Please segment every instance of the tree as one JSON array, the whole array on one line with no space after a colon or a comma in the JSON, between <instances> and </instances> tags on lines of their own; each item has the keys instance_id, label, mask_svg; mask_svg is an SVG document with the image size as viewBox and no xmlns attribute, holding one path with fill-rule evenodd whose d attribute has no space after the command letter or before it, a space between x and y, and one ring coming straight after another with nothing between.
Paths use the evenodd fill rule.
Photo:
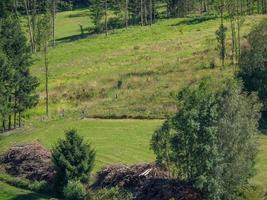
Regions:
<instances>
[{"instance_id":1,"label":"tree","mask_svg":"<svg viewBox=\"0 0 267 200\"><path fill-rule=\"evenodd\" d=\"M240 85L234 81L228 80L220 86L208 80L204 80L197 86L185 89L180 92L178 96L179 111L175 116L164 123L161 132L156 131L152 138L158 138L157 140L152 139L152 146L159 162L166 165L166 159L164 155L167 151L170 159L171 169L178 179L193 182L195 187L203 192L205 199L236 199L238 193L245 184L253 172L253 168L256 152L256 137L258 133L258 124L259 114L261 106L255 94L249 95L242 93ZM168 133L166 138L166 130Z\"/></svg>"},{"instance_id":2,"label":"tree","mask_svg":"<svg viewBox=\"0 0 267 200\"><path fill-rule=\"evenodd\" d=\"M169 172L170 173L171 173L171 164L172 166L171 159L171 148L170 144L171 140L170 125L170 121L168 120L166 120L160 128L156 130L151 139L151 147L152 149L155 153L157 157L156 158L157 161L162 164L166 166ZM170 174L168 175L171 176Z\"/></svg>"},{"instance_id":3,"label":"tree","mask_svg":"<svg viewBox=\"0 0 267 200\"><path fill-rule=\"evenodd\" d=\"M103 26L102 22L104 15L106 20L106 0L89 0L92 5L90 8L90 16L92 20L94 25L95 25L95 30L98 34L99 33L103 31Z\"/></svg>"},{"instance_id":4,"label":"tree","mask_svg":"<svg viewBox=\"0 0 267 200\"><path fill-rule=\"evenodd\" d=\"M53 32L52 30L53 36L53 47L57 46L56 45L55 32L55 22L56 18L57 4L57 0L52 0L52 26Z\"/></svg>"},{"instance_id":5,"label":"tree","mask_svg":"<svg viewBox=\"0 0 267 200\"><path fill-rule=\"evenodd\" d=\"M78 135L76 130L71 130L66 132L65 139L60 139L55 147L52 152L52 159L55 166L56 172L56 177L55 186L59 192L62 192L62 189L66 186L68 182L72 180L79 181L83 184L87 184L89 181L90 175L94 165L95 157L95 152L89 144L85 142L83 138Z\"/></svg>"},{"instance_id":6,"label":"tree","mask_svg":"<svg viewBox=\"0 0 267 200\"><path fill-rule=\"evenodd\" d=\"M11 108L9 102L9 101L11 94L10 92L12 76L12 70L8 62L8 60L6 56L3 52L0 51L0 110L2 125L2 131L3 133L6 129L6 125L5 123L7 115L11 112Z\"/></svg>"},{"instance_id":7,"label":"tree","mask_svg":"<svg viewBox=\"0 0 267 200\"><path fill-rule=\"evenodd\" d=\"M220 0L218 8L219 13L220 11L220 16L221 22L219 28L216 32L216 36L218 43L219 53L222 64L222 66L223 68L225 63L226 49L226 34L225 34L227 29L224 25L224 0Z\"/></svg>"},{"instance_id":8,"label":"tree","mask_svg":"<svg viewBox=\"0 0 267 200\"><path fill-rule=\"evenodd\" d=\"M19 126L21 126L21 113L27 109L32 107L36 105L38 101L38 97L36 94L36 89L38 85L37 79L30 74L31 56L31 52L30 48L27 44L27 40L22 31L19 19L15 15L11 14L3 18L1 22L0 33L0 42L1 40L0 48L5 56L6 55L9 64L12 69L12 76L9 81L10 82L9 91L9 105L12 109L8 115L8 129L11 130L12 120L12 113L14 118L14 126L16 129L17 115L18 112L19 116Z\"/></svg>"},{"instance_id":9,"label":"tree","mask_svg":"<svg viewBox=\"0 0 267 200\"><path fill-rule=\"evenodd\" d=\"M239 78L244 82L245 90L249 92L258 92L259 98L263 101L264 105L264 116L266 115L267 107L267 62L267 20L264 20L251 31L248 36L246 45L243 46L242 52L240 57L239 70L237 76Z\"/></svg>"},{"instance_id":10,"label":"tree","mask_svg":"<svg viewBox=\"0 0 267 200\"><path fill-rule=\"evenodd\" d=\"M221 23L218 30L217 29L216 34L217 38L216 36L218 43L219 53L222 64L222 67L224 67L225 63L226 50L226 46L225 42L226 38L226 33L225 35L227 28L223 25L225 24Z\"/></svg>"},{"instance_id":11,"label":"tree","mask_svg":"<svg viewBox=\"0 0 267 200\"><path fill-rule=\"evenodd\" d=\"M52 19L51 13L50 10L50 6L51 6L50 2L47 2L46 7L45 13L41 15L37 25L38 29L37 38L37 42L38 46L43 53L44 57L45 77L45 87L46 99L45 97L46 103L46 115L48 118L49 114L49 100L48 81L49 76L48 61L48 52L49 42L53 34Z\"/></svg>"}]
</instances>

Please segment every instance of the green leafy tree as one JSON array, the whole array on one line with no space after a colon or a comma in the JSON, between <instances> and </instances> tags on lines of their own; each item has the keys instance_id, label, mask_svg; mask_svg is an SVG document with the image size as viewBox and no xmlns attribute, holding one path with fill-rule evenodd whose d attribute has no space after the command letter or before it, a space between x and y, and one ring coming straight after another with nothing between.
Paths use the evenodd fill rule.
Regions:
<instances>
[{"instance_id":1,"label":"green leafy tree","mask_svg":"<svg viewBox=\"0 0 267 200\"><path fill-rule=\"evenodd\" d=\"M46 110L46 115L48 118L49 114L49 93L48 89L49 81L49 68L48 57L49 41L51 40L53 33L53 17L51 14L51 3L53 2L47 2L45 5L45 12L41 15L39 16L39 20L37 26L38 27L37 30L38 30L37 35L37 43L39 48L43 54L44 56L45 79L45 92L46 96L45 100Z\"/></svg>"},{"instance_id":2,"label":"green leafy tree","mask_svg":"<svg viewBox=\"0 0 267 200\"><path fill-rule=\"evenodd\" d=\"M58 192L62 192L63 188L68 184L68 182L72 180L79 181L83 184L87 184L89 181L90 175L94 165L95 157L95 152L90 145L85 142L84 139L77 134L76 130L71 130L66 132L65 139L60 139L52 152L52 156L53 162L55 166L56 172L56 176L55 187L57 188Z\"/></svg>"},{"instance_id":3,"label":"green leafy tree","mask_svg":"<svg viewBox=\"0 0 267 200\"><path fill-rule=\"evenodd\" d=\"M104 30L103 19L106 13L105 10L105 4L106 0L89 0L90 4L91 2L90 11L90 16L95 27L95 31L98 33L102 32Z\"/></svg>"},{"instance_id":4,"label":"green leafy tree","mask_svg":"<svg viewBox=\"0 0 267 200\"><path fill-rule=\"evenodd\" d=\"M257 26L251 31L247 38L247 44L244 45L242 50L237 77L241 79L244 83L245 90L249 92L258 92L259 97L263 101L264 105L264 114L266 118L267 108L267 54L267 20L264 20Z\"/></svg>"},{"instance_id":5,"label":"green leafy tree","mask_svg":"<svg viewBox=\"0 0 267 200\"><path fill-rule=\"evenodd\" d=\"M157 156L158 161L166 165L166 158L162 159L164 155L168 152L172 168L171 169L179 180L184 180L193 182L195 187L203 192L205 199L213 200L218 199L236 199L240 190L247 182L249 178L253 173L253 169L256 152L256 137L258 133L258 122L261 106L255 94L249 95L242 93L240 85L234 81L228 80L220 86L210 80L204 80L197 86L185 89L180 92L178 96L178 100L179 112L172 118L165 122L160 132L156 131L152 138L152 147ZM169 133L166 141L166 131Z\"/></svg>"},{"instance_id":6,"label":"green leafy tree","mask_svg":"<svg viewBox=\"0 0 267 200\"><path fill-rule=\"evenodd\" d=\"M225 63L226 47L225 41L226 39L226 34L225 34L227 29L223 24L222 22L219 28L216 32L217 39L218 43L219 53L222 64L222 67L224 67Z\"/></svg>"}]
</instances>

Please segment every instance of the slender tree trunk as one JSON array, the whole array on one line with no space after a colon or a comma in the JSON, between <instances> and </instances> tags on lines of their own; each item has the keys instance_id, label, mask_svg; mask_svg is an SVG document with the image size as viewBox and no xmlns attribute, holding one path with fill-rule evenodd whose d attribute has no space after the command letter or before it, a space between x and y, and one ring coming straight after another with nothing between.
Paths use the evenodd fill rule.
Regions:
<instances>
[{"instance_id":1,"label":"slender tree trunk","mask_svg":"<svg viewBox=\"0 0 267 200\"><path fill-rule=\"evenodd\" d=\"M107 20L107 0L105 0L105 33L106 37L108 33Z\"/></svg>"},{"instance_id":2,"label":"slender tree trunk","mask_svg":"<svg viewBox=\"0 0 267 200\"><path fill-rule=\"evenodd\" d=\"M15 111L14 116L14 129L16 129L17 121L16 122L17 117L17 113Z\"/></svg>"},{"instance_id":3,"label":"slender tree trunk","mask_svg":"<svg viewBox=\"0 0 267 200\"><path fill-rule=\"evenodd\" d=\"M125 0L125 27L128 28L128 17L129 19L128 12L128 0Z\"/></svg>"},{"instance_id":4,"label":"slender tree trunk","mask_svg":"<svg viewBox=\"0 0 267 200\"><path fill-rule=\"evenodd\" d=\"M33 4L32 15L32 27L33 35L34 49L34 53L36 50L36 25L37 21L36 23L37 17L37 7L36 0L33 0Z\"/></svg>"},{"instance_id":5,"label":"slender tree trunk","mask_svg":"<svg viewBox=\"0 0 267 200\"><path fill-rule=\"evenodd\" d=\"M152 0L150 0L150 7L149 5L150 9L150 25L152 25L153 21L153 7Z\"/></svg>"},{"instance_id":6,"label":"slender tree trunk","mask_svg":"<svg viewBox=\"0 0 267 200\"><path fill-rule=\"evenodd\" d=\"M221 26L224 27L224 20L223 16L224 12L224 0L221 0L220 11L221 22ZM221 57L222 63L222 67L223 69L225 65L225 41L222 41L221 48L224 48L224 53L223 53L224 55L221 55L222 59Z\"/></svg>"},{"instance_id":7,"label":"slender tree trunk","mask_svg":"<svg viewBox=\"0 0 267 200\"><path fill-rule=\"evenodd\" d=\"M142 27L144 25L143 12L143 0L140 0L140 11L141 23Z\"/></svg>"},{"instance_id":8,"label":"slender tree trunk","mask_svg":"<svg viewBox=\"0 0 267 200\"><path fill-rule=\"evenodd\" d=\"M19 127L21 127L21 112L19 112Z\"/></svg>"},{"instance_id":9,"label":"slender tree trunk","mask_svg":"<svg viewBox=\"0 0 267 200\"><path fill-rule=\"evenodd\" d=\"M17 114L16 109L17 105L17 101L15 96L14 103L14 120L13 118L14 122L14 129L16 129L16 128L17 123L16 125L17 121L16 123Z\"/></svg>"},{"instance_id":10,"label":"slender tree trunk","mask_svg":"<svg viewBox=\"0 0 267 200\"><path fill-rule=\"evenodd\" d=\"M12 116L11 111L8 116L8 129L11 130L12 124ZM9 99L9 105L11 105L12 100L10 96Z\"/></svg>"},{"instance_id":11,"label":"slender tree trunk","mask_svg":"<svg viewBox=\"0 0 267 200\"><path fill-rule=\"evenodd\" d=\"M231 22L231 35L232 49L231 47L232 51L232 64L235 64L235 29L233 20L232 18L230 24Z\"/></svg>"},{"instance_id":12,"label":"slender tree trunk","mask_svg":"<svg viewBox=\"0 0 267 200\"><path fill-rule=\"evenodd\" d=\"M49 109L48 104L49 104L48 89L48 66L47 51L48 46L47 48L47 42L46 42L44 51L45 57L45 76L46 76L45 78L46 82L45 80L46 95L46 114L47 118L49 114Z\"/></svg>"},{"instance_id":13,"label":"slender tree trunk","mask_svg":"<svg viewBox=\"0 0 267 200\"><path fill-rule=\"evenodd\" d=\"M32 52L36 51L34 49L34 45L33 32L31 22L31 18L29 12L28 5L28 1L26 0L24 0L24 5L27 17L28 24L28 28L31 45L32 51Z\"/></svg>"},{"instance_id":14,"label":"slender tree trunk","mask_svg":"<svg viewBox=\"0 0 267 200\"><path fill-rule=\"evenodd\" d=\"M4 133L6 130L5 120L5 116L2 116L2 127Z\"/></svg>"},{"instance_id":15,"label":"slender tree trunk","mask_svg":"<svg viewBox=\"0 0 267 200\"><path fill-rule=\"evenodd\" d=\"M56 45L55 36L55 25L56 11L56 0L53 0L53 18L52 22L53 32L53 47L57 46Z\"/></svg>"},{"instance_id":16,"label":"slender tree trunk","mask_svg":"<svg viewBox=\"0 0 267 200\"><path fill-rule=\"evenodd\" d=\"M145 21L145 25L149 24L148 23L147 18L147 4L146 0L144 0L144 15L145 19L144 17Z\"/></svg>"}]
</instances>

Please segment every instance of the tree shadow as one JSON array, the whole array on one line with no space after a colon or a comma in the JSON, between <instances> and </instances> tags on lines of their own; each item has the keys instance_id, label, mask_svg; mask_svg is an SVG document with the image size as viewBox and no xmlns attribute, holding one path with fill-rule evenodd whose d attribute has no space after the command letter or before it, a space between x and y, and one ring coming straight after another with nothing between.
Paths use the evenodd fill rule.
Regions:
<instances>
[{"instance_id":1,"label":"tree shadow","mask_svg":"<svg viewBox=\"0 0 267 200\"><path fill-rule=\"evenodd\" d=\"M36 200L45 199L49 199L49 197L42 195L38 194L31 192L33 193L23 194L17 195L17 196L10 199L11 200Z\"/></svg>"},{"instance_id":2,"label":"tree shadow","mask_svg":"<svg viewBox=\"0 0 267 200\"><path fill-rule=\"evenodd\" d=\"M87 38L91 35L93 34L89 33L85 33L87 34L82 34L69 36L57 39L56 40L57 43L64 43L73 42L78 40Z\"/></svg>"},{"instance_id":3,"label":"tree shadow","mask_svg":"<svg viewBox=\"0 0 267 200\"><path fill-rule=\"evenodd\" d=\"M69 36L56 39L56 43L60 44L63 43L67 43L72 42L83 39L95 37L98 35L92 28L92 30L87 28L85 30L84 28L81 34L73 35Z\"/></svg>"},{"instance_id":4,"label":"tree shadow","mask_svg":"<svg viewBox=\"0 0 267 200\"><path fill-rule=\"evenodd\" d=\"M90 15L87 9L83 9L85 10L82 10L78 13L74 13L73 15L73 13L68 15L69 18L84 17L89 17Z\"/></svg>"},{"instance_id":5,"label":"tree shadow","mask_svg":"<svg viewBox=\"0 0 267 200\"><path fill-rule=\"evenodd\" d=\"M172 26L187 25L194 25L202 23L207 21L216 19L217 17L212 15L209 15L205 16L200 16L187 19L181 21L175 24L170 25Z\"/></svg>"}]
</instances>

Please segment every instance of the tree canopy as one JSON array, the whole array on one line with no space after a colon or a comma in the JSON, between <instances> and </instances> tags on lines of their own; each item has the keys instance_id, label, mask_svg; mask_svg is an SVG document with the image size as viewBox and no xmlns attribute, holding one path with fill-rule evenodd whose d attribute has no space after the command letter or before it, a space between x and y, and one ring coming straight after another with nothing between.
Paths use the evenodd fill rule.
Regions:
<instances>
[{"instance_id":1,"label":"tree canopy","mask_svg":"<svg viewBox=\"0 0 267 200\"><path fill-rule=\"evenodd\" d=\"M241 188L246 184L248 179L253 173L253 169L256 152L256 137L258 133L258 122L261 106L255 94L249 95L242 93L240 85L234 81L229 80L221 86L219 86L209 80L204 80L198 86L187 88L180 92L178 96L178 102L179 110L175 116L167 120L160 129L155 132L151 141L151 146L155 153L159 162L167 166L171 171L174 177L194 183L195 187L202 191L206 199L235 199Z\"/></svg>"}]
</instances>

